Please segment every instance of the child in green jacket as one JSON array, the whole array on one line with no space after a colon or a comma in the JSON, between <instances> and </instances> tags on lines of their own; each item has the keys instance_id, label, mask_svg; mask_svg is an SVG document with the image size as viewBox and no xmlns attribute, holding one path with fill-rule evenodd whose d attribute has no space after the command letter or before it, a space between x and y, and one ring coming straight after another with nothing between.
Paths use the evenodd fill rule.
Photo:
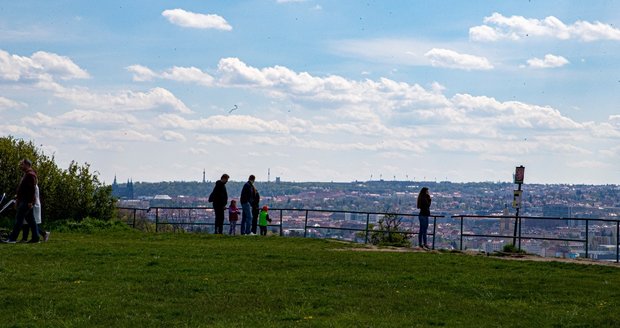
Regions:
<instances>
[{"instance_id":1,"label":"child in green jacket","mask_svg":"<svg viewBox=\"0 0 620 328\"><path fill-rule=\"evenodd\" d=\"M259 220L258 224L260 229L260 235L265 236L267 232L267 227L269 222L270 224L272 221L269 217L268 210L268 206L264 205L262 208L261 212L259 214Z\"/></svg>"}]
</instances>

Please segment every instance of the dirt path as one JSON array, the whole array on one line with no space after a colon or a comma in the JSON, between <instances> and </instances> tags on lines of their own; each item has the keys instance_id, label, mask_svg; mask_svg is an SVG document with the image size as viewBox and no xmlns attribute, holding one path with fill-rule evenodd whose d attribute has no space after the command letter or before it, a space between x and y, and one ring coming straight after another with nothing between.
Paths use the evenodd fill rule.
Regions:
<instances>
[{"instance_id":1,"label":"dirt path","mask_svg":"<svg viewBox=\"0 0 620 328\"><path fill-rule=\"evenodd\" d=\"M420 253L424 252L440 254L460 254L472 256L480 256L503 260L524 261L547 262L557 262L577 264L588 265L593 265L608 266L620 268L620 263L603 261L599 261L588 259L575 259L555 258L543 257L529 254L519 255L496 255L477 252L460 251L432 250L428 251L418 248L383 247L379 247L371 245L363 245L360 247L356 247L337 249L339 251L373 252L407 252Z\"/></svg>"}]
</instances>

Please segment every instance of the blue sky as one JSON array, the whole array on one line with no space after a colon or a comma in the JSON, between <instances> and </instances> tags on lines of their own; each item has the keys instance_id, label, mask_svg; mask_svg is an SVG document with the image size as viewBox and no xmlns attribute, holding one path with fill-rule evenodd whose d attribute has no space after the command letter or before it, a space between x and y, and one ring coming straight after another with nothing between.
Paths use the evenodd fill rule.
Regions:
<instances>
[{"instance_id":1,"label":"blue sky","mask_svg":"<svg viewBox=\"0 0 620 328\"><path fill-rule=\"evenodd\" d=\"M211 181L227 171L234 180L245 180L249 173L267 181L267 170L287 181L347 181L372 179L478 181L509 181L516 165L526 166L526 183L620 184L620 2L616 1L282 1L18 1L0 3L0 134L32 140L65 168L71 160L90 163L108 184L112 179L142 181L201 180L203 168Z\"/></svg>"}]
</instances>

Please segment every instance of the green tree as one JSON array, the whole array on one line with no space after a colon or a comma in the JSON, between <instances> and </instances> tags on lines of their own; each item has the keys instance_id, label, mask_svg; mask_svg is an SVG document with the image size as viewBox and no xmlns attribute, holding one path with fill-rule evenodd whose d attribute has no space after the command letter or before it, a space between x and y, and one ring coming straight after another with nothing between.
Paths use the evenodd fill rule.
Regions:
<instances>
[{"instance_id":1,"label":"green tree","mask_svg":"<svg viewBox=\"0 0 620 328\"><path fill-rule=\"evenodd\" d=\"M47 222L62 220L73 220L80 221L88 217L107 220L115 216L115 201L112 195L111 186L107 186L100 182L96 174L91 173L90 165L86 163L82 165L72 161L66 170L60 169L56 164L53 157L47 156L30 141L26 141L9 136L0 138L0 184L1 192L6 192L8 198L13 197L22 174L18 166L19 159L27 158L33 162L33 167L37 173L41 199L43 220ZM2 214L8 218L13 214L8 211Z\"/></svg>"},{"instance_id":2,"label":"green tree","mask_svg":"<svg viewBox=\"0 0 620 328\"><path fill-rule=\"evenodd\" d=\"M394 214L388 214L378 220L378 226L374 227L374 225L370 235L370 242L375 245L407 247L411 245L409 238L411 234L405 231L401 226L403 219Z\"/></svg>"}]
</instances>

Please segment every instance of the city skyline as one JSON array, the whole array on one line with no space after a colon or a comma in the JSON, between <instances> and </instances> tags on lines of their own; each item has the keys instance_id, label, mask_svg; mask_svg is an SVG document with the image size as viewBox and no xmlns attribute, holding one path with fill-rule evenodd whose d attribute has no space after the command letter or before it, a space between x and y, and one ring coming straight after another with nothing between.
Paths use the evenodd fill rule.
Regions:
<instances>
[{"instance_id":1,"label":"city skyline","mask_svg":"<svg viewBox=\"0 0 620 328\"><path fill-rule=\"evenodd\" d=\"M511 182L515 166L525 165L525 183L586 184L620 184L620 68L617 64L620 42L620 2L583 3L568 1L494 1L479 3L419 1L375 1L359 2L304 0L231 1L198 3L191 1L113 1L90 3L69 0L60 4L27 0L0 5L0 133L32 141L65 168L72 160L89 163L109 185L115 176L144 182L217 180L224 171L238 182L254 173L261 182L279 176L284 181L428 180L462 182L489 181Z\"/></svg>"}]
</instances>

